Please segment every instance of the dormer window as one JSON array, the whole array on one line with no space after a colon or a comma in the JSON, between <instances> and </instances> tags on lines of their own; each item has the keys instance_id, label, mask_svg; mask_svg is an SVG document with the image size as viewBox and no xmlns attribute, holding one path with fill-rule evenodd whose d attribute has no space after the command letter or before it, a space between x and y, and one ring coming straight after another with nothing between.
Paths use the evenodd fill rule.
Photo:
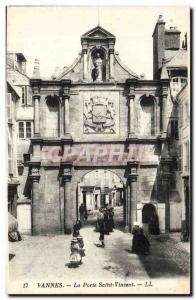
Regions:
<instances>
[{"instance_id":1,"label":"dormer window","mask_svg":"<svg viewBox=\"0 0 196 300\"><path fill-rule=\"evenodd\" d=\"M174 96L175 97L185 85L187 82L187 78L185 77L173 77L171 81L171 90L172 96Z\"/></svg>"}]
</instances>

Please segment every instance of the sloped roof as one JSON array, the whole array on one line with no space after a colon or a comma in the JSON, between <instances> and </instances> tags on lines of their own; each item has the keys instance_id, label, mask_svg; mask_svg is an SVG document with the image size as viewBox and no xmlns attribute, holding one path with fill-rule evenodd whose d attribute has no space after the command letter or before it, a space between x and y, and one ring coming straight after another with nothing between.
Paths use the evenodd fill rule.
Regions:
<instances>
[{"instance_id":1,"label":"sloped roof","mask_svg":"<svg viewBox=\"0 0 196 300\"><path fill-rule=\"evenodd\" d=\"M14 93L19 100L20 96L17 90L17 87L14 87L9 79L8 81L7 79L7 83L8 85Z\"/></svg>"},{"instance_id":2,"label":"sloped roof","mask_svg":"<svg viewBox=\"0 0 196 300\"><path fill-rule=\"evenodd\" d=\"M167 50L165 51L165 55L167 67L187 67L188 65L188 55L187 50L183 49L179 49L181 50L174 50L176 51L171 50Z\"/></svg>"},{"instance_id":3,"label":"sloped roof","mask_svg":"<svg viewBox=\"0 0 196 300\"><path fill-rule=\"evenodd\" d=\"M91 39L111 39L115 40L115 36L103 28L99 25L85 33L81 36L81 40L89 39L93 38Z\"/></svg>"}]
</instances>

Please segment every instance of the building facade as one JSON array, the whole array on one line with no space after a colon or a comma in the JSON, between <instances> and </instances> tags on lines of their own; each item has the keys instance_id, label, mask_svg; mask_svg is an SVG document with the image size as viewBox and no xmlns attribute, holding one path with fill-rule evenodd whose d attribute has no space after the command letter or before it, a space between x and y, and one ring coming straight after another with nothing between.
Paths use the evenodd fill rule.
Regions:
<instances>
[{"instance_id":1,"label":"building facade","mask_svg":"<svg viewBox=\"0 0 196 300\"><path fill-rule=\"evenodd\" d=\"M6 96L7 112L7 138L8 152L7 150L8 156L7 172L8 180L8 211L15 217L17 217L17 208L18 190L19 182L17 164L17 145L16 147L17 139L17 128L16 115L17 103L20 97L17 91L9 81L7 81L7 92Z\"/></svg>"},{"instance_id":2,"label":"building facade","mask_svg":"<svg viewBox=\"0 0 196 300\"><path fill-rule=\"evenodd\" d=\"M31 140L30 140L33 135L34 111L31 92L32 90L30 86L30 80L26 74L26 59L22 53L17 53L7 52L7 79L12 85L18 94L18 100L16 104L14 115L15 123L15 133L14 146L16 150L16 156L17 174L19 182L17 193L17 216L19 227L20 232L27 234L31 234L31 188L28 179L28 175L29 169L28 162L30 159L30 148Z\"/></svg>"},{"instance_id":3,"label":"building facade","mask_svg":"<svg viewBox=\"0 0 196 300\"><path fill-rule=\"evenodd\" d=\"M179 169L181 177L181 187L182 209L182 237L181 237L183 241L189 241L190 225L190 97L189 92L188 85L185 85L178 94L177 96L179 108L179 164L180 168Z\"/></svg>"},{"instance_id":4,"label":"building facade","mask_svg":"<svg viewBox=\"0 0 196 300\"><path fill-rule=\"evenodd\" d=\"M19 154L29 154L28 158L24 164L25 176L23 170L23 197L31 209L31 234L66 233L71 233L73 224L78 216L78 207L80 202L85 200L86 195L81 196L78 189L88 192L86 187L93 187L87 182L83 185L85 176L91 178L92 172L110 172L119 178L123 197L123 210L124 226L131 231L134 222L146 223L155 211L158 216L161 233L181 229L181 198L178 188L178 174L176 146L178 142L178 104L171 90L175 83L174 77L180 77L187 78L187 63L180 68L175 66L178 55L185 57L186 49L180 47L180 32L175 29L166 30L162 16L160 16L155 26L153 37L153 56L154 76L153 80L147 80L143 75L139 76L123 64L115 47L116 37L100 26L94 28L81 36L81 52L70 68L64 68L49 79L42 78L39 69L39 63L36 59L33 77L28 81L31 104L25 106L26 111L20 106L18 115L19 127L19 137L28 138L23 142L29 145L24 149L19 139ZM26 122L32 122L31 139L27 135L29 126ZM105 197L100 187L100 201Z\"/></svg>"}]
</instances>

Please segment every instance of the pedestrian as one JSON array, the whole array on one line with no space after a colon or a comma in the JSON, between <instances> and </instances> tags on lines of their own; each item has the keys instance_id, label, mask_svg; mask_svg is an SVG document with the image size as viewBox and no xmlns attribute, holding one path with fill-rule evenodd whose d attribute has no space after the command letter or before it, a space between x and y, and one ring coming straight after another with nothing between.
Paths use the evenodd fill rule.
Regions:
<instances>
[{"instance_id":1,"label":"pedestrian","mask_svg":"<svg viewBox=\"0 0 196 300\"><path fill-rule=\"evenodd\" d=\"M107 205L106 205L103 211L104 215L104 220L105 234L109 235L110 230L109 215L109 211Z\"/></svg>"},{"instance_id":2,"label":"pedestrian","mask_svg":"<svg viewBox=\"0 0 196 300\"><path fill-rule=\"evenodd\" d=\"M108 220L109 226L109 232L113 232L114 226L114 221L113 217L114 215L114 211L113 207L112 207L108 209L108 216L109 222Z\"/></svg>"},{"instance_id":3,"label":"pedestrian","mask_svg":"<svg viewBox=\"0 0 196 300\"><path fill-rule=\"evenodd\" d=\"M133 236L132 243L132 252L138 254L145 254L145 255L149 253L150 244L148 240L144 234L142 228L137 225L139 224L135 224L132 231Z\"/></svg>"},{"instance_id":4,"label":"pedestrian","mask_svg":"<svg viewBox=\"0 0 196 300\"><path fill-rule=\"evenodd\" d=\"M80 235L80 231L81 225L79 220L78 219L73 227L73 237L78 237Z\"/></svg>"},{"instance_id":5,"label":"pedestrian","mask_svg":"<svg viewBox=\"0 0 196 300\"><path fill-rule=\"evenodd\" d=\"M80 216L81 226L84 224L86 211L86 210L85 206L82 202L79 208L79 212Z\"/></svg>"},{"instance_id":6,"label":"pedestrian","mask_svg":"<svg viewBox=\"0 0 196 300\"><path fill-rule=\"evenodd\" d=\"M83 238L82 236L78 236L77 238L79 246L79 250L81 258L80 264L81 262L82 264L82 259L85 255L84 243Z\"/></svg>"},{"instance_id":7,"label":"pedestrian","mask_svg":"<svg viewBox=\"0 0 196 300\"><path fill-rule=\"evenodd\" d=\"M153 235L158 235L160 234L159 223L158 216L154 210L153 213L150 219L149 224L149 233Z\"/></svg>"},{"instance_id":8,"label":"pedestrian","mask_svg":"<svg viewBox=\"0 0 196 300\"><path fill-rule=\"evenodd\" d=\"M78 267L81 262L81 258L82 260L80 253L80 249L78 241L78 239L74 237L73 239L72 237L70 249L71 250L70 259L70 267L74 268Z\"/></svg>"},{"instance_id":9,"label":"pedestrian","mask_svg":"<svg viewBox=\"0 0 196 300\"><path fill-rule=\"evenodd\" d=\"M104 217L103 208L100 208L97 216L97 221L99 229L100 235L99 239L101 243L101 246L104 247L105 245L104 240L105 228L105 224Z\"/></svg>"}]
</instances>

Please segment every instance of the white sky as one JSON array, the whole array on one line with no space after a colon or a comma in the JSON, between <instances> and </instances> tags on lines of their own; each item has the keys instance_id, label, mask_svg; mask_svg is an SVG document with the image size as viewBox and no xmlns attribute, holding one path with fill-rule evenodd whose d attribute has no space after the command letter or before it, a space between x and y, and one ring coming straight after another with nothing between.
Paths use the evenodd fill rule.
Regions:
<instances>
[{"instance_id":1,"label":"white sky","mask_svg":"<svg viewBox=\"0 0 196 300\"><path fill-rule=\"evenodd\" d=\"M68 6L54 7L45 6L39 7L29 7L8 7L7 16L7 50L17 52L22 52L28 61L27 66L27 73L31 78L33 70L34 60L37 57L40 61L40 68L42 77L50 77L56 67L70 66L78 55L78 53L81 49L80 36L87 31L98 25L98 8L89 6L75 7ZM166 24L166 28L176 25L181 32L181 40L189 28L189 9L184 6L167 6L151 7L121 6L111 7L103 6L99 8L100 22L101 26L116 36L116 43L115 48L119 53L121 60L133 71L139 75L145 72L147 79L152 79L152 53L152 34L159 15L163 14Z\"/></svg>"}]
</instances>

